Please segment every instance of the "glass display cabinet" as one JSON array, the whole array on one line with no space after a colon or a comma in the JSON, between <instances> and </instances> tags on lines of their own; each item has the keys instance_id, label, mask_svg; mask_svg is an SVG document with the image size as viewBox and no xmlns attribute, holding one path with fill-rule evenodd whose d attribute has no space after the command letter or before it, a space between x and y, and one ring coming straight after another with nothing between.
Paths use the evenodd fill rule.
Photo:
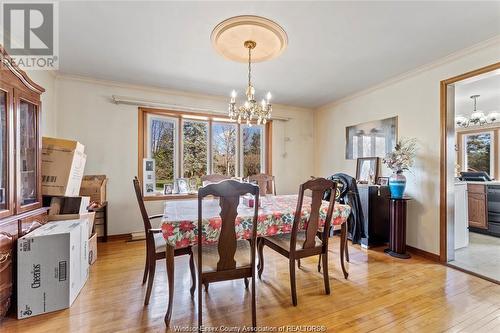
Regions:
<instances>
[{"instance_id":1,"label":"glass display cabinet","mask_svg":"<svg viewBox=\"0 0 500 333\"><path fill-rule=\"evenodd\" d=\"M40 118L41 106L40 97L44 89L31 80L25 72L16 67L0 44L0 120L1 124L0 133L0 320L4 317L11 307L13 290L15 281L13 277L15 272L16 243L17 239L35 229L47 221L46 209L42 207L41 182L41 147Z\"/></svg>"}]
</instances>

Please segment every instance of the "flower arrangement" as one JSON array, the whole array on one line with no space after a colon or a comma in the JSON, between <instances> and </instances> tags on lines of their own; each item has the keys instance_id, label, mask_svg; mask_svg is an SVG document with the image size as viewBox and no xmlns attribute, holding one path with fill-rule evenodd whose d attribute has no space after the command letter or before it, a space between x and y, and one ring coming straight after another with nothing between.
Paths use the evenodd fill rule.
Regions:
<instances>
[{"instance_id":1,"label":"flower arrangement","mask_svg":"<svg viewBox=\"0 0 500 333\"><path fill-rule=\"evenodd\" d=\"M413 166L416 155L417 147L417 140L414 138L402 138L396 145L393 151L387 154L383 161L385 165L394 172L400 173L406 170L408 170Z\"/></svg>"}]
</instances>

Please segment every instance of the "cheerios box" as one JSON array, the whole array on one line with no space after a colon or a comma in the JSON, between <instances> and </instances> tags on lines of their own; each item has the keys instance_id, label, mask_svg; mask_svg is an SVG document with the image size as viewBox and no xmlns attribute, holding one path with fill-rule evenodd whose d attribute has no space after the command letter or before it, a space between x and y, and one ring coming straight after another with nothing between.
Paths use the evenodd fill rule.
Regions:
<instances>
[{"instance_id":1,"label":"cheerios box","mask_svg":"<svg viewBox=\"0 0 500 333\"><path fill-rule=\"evenodd\" d=\"M89 271L88 254L88 240L89 236L88 219L83 218L73 220L49 222L19 239L17 249L17 318L21 319L70 307L78 295L87 280Z\"/></svg>"}]
</instances>

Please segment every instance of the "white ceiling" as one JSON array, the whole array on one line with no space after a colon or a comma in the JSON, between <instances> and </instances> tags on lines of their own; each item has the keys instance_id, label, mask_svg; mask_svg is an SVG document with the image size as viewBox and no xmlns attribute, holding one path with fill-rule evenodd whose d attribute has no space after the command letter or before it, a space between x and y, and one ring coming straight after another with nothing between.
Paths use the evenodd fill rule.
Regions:
<instances>
[{"instance_id":1,"label":"white ceiling","mask_svg":"<svg viewBox=\"0 0 500 333\"><path fill-rule=\"evenodd\" d=\"M480 95L477 101L477 109L484 112L486 114L493 111L500 112L500 69L486 75L483 75L455 84L455 111L456 115L469 116L473 111L473 101L469 96L476 95Z\"/></svg>"},{"instance_id":2,"label":"white ceiling","mask_svg":"<svg viewBox=\"0 0 500 333\"><path fill-rule=\"evenodd\" d=\"M235 87L242 93L246 83L246 65L225 60L213 50L210 41L210 33L215 25L226 18L241 14L259 15L275 20L287 31L289 39L288 49L277 59L255 65L253 71L257 94L261 96L268 90L272 91L275 103L312 107L317 107L363 89L472 45L500 34L500 2L314 2L207 2L154 2L136 1L84 2L69 1L60 3L60 72L102 79L209 94L226 95Z\"/></svg>"}]
</instances>

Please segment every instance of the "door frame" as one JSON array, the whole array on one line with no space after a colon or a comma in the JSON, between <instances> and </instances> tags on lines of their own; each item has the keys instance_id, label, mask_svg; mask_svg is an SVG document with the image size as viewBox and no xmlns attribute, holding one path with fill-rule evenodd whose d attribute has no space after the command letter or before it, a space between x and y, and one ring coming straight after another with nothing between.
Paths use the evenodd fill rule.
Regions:
<instances>
[{"instance_id":1,"label":"door frame","mask_svg":"<svg viewBox=\"0 0 500 333\"><path fill-rule=\"evenodd\" d=\"M493 64L456 76L440 81L440 160L440 254L439 258L441 263L446 263L448 256L448 241L447 237L448 229L449 217L454 215L448 213L449 201L453 199L453 195L449 196L448 193L451 190L447 187L452 184L447 180L450 159L455 158L455 154L450 153L450 141L453 140L453 148L455 139L454 109L449 107L450 103L449 99L453 96L448 93L449 89L453 89L453 84L459 81L496 70L500 69L500 61Z\"/></svg>"}]
</instances>

